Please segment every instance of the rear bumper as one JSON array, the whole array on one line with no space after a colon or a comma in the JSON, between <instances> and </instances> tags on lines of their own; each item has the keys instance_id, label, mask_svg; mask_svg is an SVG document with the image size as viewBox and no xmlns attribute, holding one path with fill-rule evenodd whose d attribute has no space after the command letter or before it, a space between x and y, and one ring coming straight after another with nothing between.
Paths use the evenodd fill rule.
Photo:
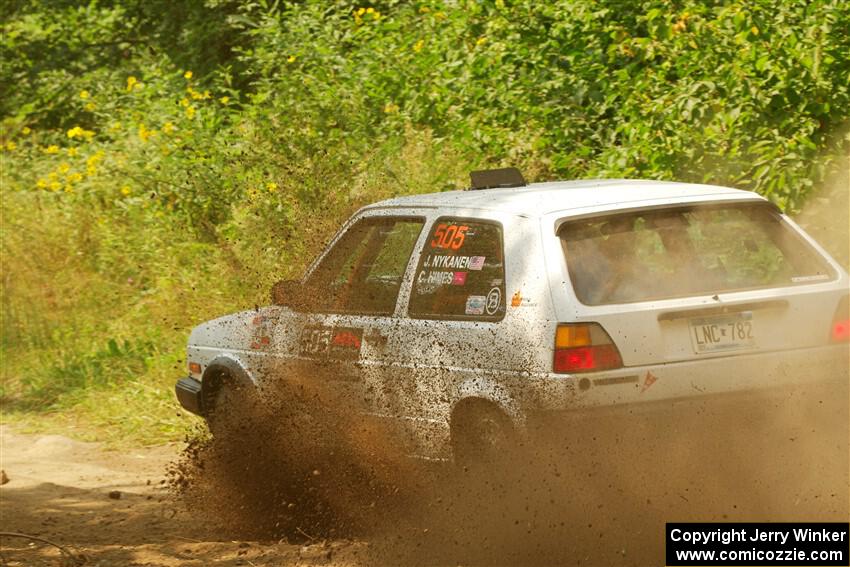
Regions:
<instances>
[{"instance_id":1,"label":"rear bumper","mask_svg":"<svg viewBox=\"0 0 850 567\"><path fill-rule=\"evenodd\" d=\"M200 416L205 415L202 392L202 383L191 376L178 380L175 386L176 397L183 408L190 412Z\"/></svg>"},{"instance_id":2,"label":"rear bumper","mask_svg":"<svg viewBox=\"0 0 850 567\"><path fill-rule=\"evenodd\" d=\"M850 381L850 344L836 344L819 347L778 352L759 352L710 359L665 363L650 366L626 368L584 375L549 375L538 383L537 398L531 405L530 410L581 410L599 407L601 411L624 410L629 413L645 411L679 401L693 402L700 398L763 396L782 397L790 391L805 392L824 391L828 397L839 396Z\"/></svg>"}]
</instances>

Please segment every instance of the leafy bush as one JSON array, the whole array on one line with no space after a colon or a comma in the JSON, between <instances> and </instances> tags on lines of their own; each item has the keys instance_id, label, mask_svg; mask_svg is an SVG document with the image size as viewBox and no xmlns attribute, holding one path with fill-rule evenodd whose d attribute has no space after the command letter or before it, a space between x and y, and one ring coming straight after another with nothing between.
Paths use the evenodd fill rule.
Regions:
<instances>
[{"instance_id":1,"label":"leafy bush","mask_svg":"<svg viewBox=\"0 0 850 567\"><path fill-rule=\"evenodd\" d=\"M850 4L841 0L787 1L641 0L474 1L288 2L217 0L184 4L155 1L95 2L12 0L0 21L0 134L3 205L3 396L41 407L86 406L80 392L144 391L145 401L158 391L157 412L171 412L171 382L183 371L180 357L188 328L215 315L264 302L270 282L298 274L306 261L354 207L389 196L463 187L468 170L492 164L518 165L531 180L585 177L637 177L719 183L759 191L789 211L796 211L848 151L847 118L850 114ZM109 343L142 346L112 352Z\"/></svg>"}]
</instances>

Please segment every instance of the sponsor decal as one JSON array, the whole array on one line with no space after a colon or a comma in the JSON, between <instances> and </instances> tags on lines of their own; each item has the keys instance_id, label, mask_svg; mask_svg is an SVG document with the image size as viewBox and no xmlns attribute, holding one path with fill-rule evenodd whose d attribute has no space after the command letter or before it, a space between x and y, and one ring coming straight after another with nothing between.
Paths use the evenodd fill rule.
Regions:
<instances>
[{"instance_id":1,"label":"sponsor decal","mask_svg":"<svg viewBox=\"0 0 850 567\"><path fill-rule=\"evenodd\" d=\"M299 351L302 356L315 356L323 354L327 352L331 337L332 329L328 327L305 327L301 334L299 342Z\"/></svg>"},{"instance_id":2,"label":"sponsor decal","mask_svg":"<svg viewBox=\"0 0 850 567\"><path fill-rule=\"evenodd\" d=\"M486 256L471 256L469 262L469 267L468 265L469 270L478 271L482 269L484 265L485 260Z\"/></svg>"},{"instance_id":3,"label":"sponsor decal","mask_svg":"<svg viewBox=\"0 0 850 567\"><path fill-rule=\"evenodd\" d=\"M471 295L467 297L465 309L465 314L470 315L484 315L487 298L481 295Z\"/></svg>"},{"instance_id":4,"label":"sponsor decal","mask_svg":"<svg viewBox=\"0 0 850 567\"><path fill-rule=\"evenodd\" d=\"M359 359L362 343L362 336L363 330L359 328L346 328L334 328L328 351L328 355L333 358L346 359Z\"/></svg>"},{"instance_id":5,"label":"sponsor decal","mask_svg":"<svg viewBox=\"0 0 850 567\"><path fill-rule=\"evenodd\" d=\"M486 311L488 315L495 315L498 311L501 305L502 299L502 295L501 290L497 287L493 287L489 292L486 298Z\"/></svg>"},{"instance_id":6,"label":"sponsor decal","mask_svg":"<svg viewBox=\"0 0 850 567\"><path fill-rule=\"evenodd\" d=\"M336 330L331 341L331 345L335 347L346 348L353 348L357 349L361 348L361 342L360 337L351 330L346 329L344 330Z\"/></svg>"},{"instance_id":7,"label":"sponsor decal","mask_svg":"<svg viewBox=\"0 0 850 567\"><path fill-rule=\"evenodd\" d=\"M445 271L421 271L417 278L417 285L424 285L429 284L434 285L451 285L453 282L455 272Z\"/></svg>"},{"instance_id":8,"label":"sponsor decal","mask_svg":"<svg viewBox=\"0 0 850 567\"><path fill-rule=\"evenodd\" d=\"M820 281L829 279L829 276L826 274L816 274L818 275L800 276L794 276L790 278L793 283L798 283L812 281Z\"/></svg>"},{"instance_id":9,"label":"sponsor decal","mask_svg":"<svg viewBox=\"0 0 850 567\"><path fill-rule=\"evenodd\" d=\"M647 371L644 380L640 393L644 392L648 389L658 380L656 376L649 371Z\"/></svg>"},{"instance_id":10,"label":"sponsor decal","mask_svg":"<svg viewBox=\"0 0 850 567\"><path fill-rule=\"evenodd\" d=\"M594 379L593 384L597 386L614 385L632 383L636 385L639 381L639 377L636 375L632 375L626 376L604 378Z\"/></svg>"},{"instance_id":11,"label":"sponsor decal","mask_svg":"<svg viewBox=\"0 0 850 567\"><path fill-rule=\"evenodd\" d=\"M522 296L521 292L519 290L514 293L511 299L511 307L532 307L538 305L530 298Z\"/></svg>"},{"instance_id":12,"label":"sponsor decal","mask_svg":"<svg viewBox=\"0 0 850 567\"><path fill-rule=\"evenodd\" d=\"M511 301L511 306L514 307L519 307L522 303L522 297L520 291L516 291L513 295Z\"/></svg>"},{"instance_id":13,"label":"sponsor decal","mask_svg":"<svg viewBox=\"0 0 850 567\"><path fill-rule=\"evenodd\" d=\"M335 328L321 327L308 327L303 330L299 343L301 356L316 357L326 356L337 359L358 359L361 351L363 330L358 328L339 327Z\"/></svg>"},{"instance_id":14,"label":"sponsor decal","mask_svg":"<svg viewBox=\"0 0 850 567\"><path fill-rule=\"evenodd\" d=\"M452 281L452 285L462 286L466 283L467 272L455 272Z\"/></svg>"},{"instance_id":15,"label":"sponsor decal","mask_svg":"<svg viewBox=\"0 0 850 567\"><path fill-rule=\"evenodd\" d=\"M482 257L474 257L459 255L428 255L423 264L423 268L442 269L480 270L480 267L476 268L472 267L474 258L484 258Z\"/></svg>"},{"instance_id":16,"label":"sponsor decal","mask_svg":"<svg viewBox=\"0 0 850 567\"><path fill-rule=\"evenodd\" d=\"M258 350L270 345L270 336L271 332L269 326L267 318L261 315L256 315L251 321L252 330L250 348L256 350Z\"/></svg>"}]
</instances>

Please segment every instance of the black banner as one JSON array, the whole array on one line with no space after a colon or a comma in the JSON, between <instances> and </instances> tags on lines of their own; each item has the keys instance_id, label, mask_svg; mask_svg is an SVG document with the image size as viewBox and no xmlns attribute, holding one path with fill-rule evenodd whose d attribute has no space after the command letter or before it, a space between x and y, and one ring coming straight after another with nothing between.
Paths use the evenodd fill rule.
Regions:
<instances>
[{"instance_id":1,"label":"black banner","mask_svg":"<svg viewBox=\"0 0 850 567\"><path fill-rule=\"evenodd\" d=\"M850 566L850 523L666 523L666 566L703 566L726 565L733 566Z\"/></svg>"}]
</instances>

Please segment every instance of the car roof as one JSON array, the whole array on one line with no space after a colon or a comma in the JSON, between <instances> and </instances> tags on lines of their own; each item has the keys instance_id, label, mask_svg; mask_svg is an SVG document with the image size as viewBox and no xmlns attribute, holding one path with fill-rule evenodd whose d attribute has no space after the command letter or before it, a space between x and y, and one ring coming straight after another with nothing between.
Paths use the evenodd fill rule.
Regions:
<instances>
[{"instance_id":1,"label":"car roof","mask_svg":"<svg viewBox=\"0 0 850 567\"><path fill-rule=\"evenodd\" d=\"M604 179L535 183L520 187L491 189L454 191L406 196L385 200L371 205L366 208L444 208L477 209L536 216L562 211L567 215L571 211L594 209L620 208L624 205L661 204L668 203L721 200L766 200L755 193L720 186L648 180Z\"/></svg>"}]
</instances>

